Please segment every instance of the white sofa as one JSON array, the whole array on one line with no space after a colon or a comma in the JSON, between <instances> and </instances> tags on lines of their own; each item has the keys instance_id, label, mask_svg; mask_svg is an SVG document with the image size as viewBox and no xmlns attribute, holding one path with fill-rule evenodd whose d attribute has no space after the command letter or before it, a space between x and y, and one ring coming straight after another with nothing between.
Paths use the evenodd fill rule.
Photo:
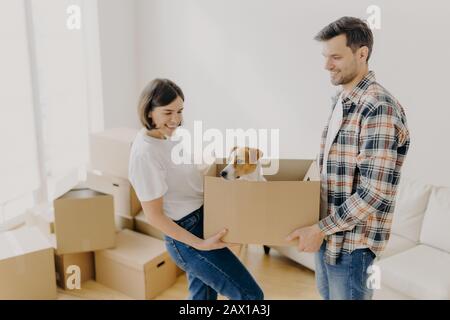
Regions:
<instances>
[{"instance_id":1,"label":"white sofa","mask_svg":"<svg viewBox=\"0 0 450 320\"><path fill-rule=\"evenodd\" d=\"M379 267L381 278L381 288L374 291L374 299L450 299L450 188L427 185L407 179L402 177L399 187L393 221L391 237L385 251L381 257L374 262ZM281 253L314 271L314 255L309 253L300 253L293 247L272 247Z\"/></svg>"}]
</instances>

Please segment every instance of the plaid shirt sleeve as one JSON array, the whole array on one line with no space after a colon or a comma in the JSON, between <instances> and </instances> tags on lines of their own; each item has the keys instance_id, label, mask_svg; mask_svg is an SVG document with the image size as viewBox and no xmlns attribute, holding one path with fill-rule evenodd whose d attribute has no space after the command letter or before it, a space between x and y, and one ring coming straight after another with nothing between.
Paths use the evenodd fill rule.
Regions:
<instances>
[{"instance_id":1,"label":"plaid shirt sleeve","mask_svg":"<svg viewBox=\"0 0 450 320\"><path fill-rule=\"evenodd\" d=\"M397 151L398 145L404 144L408 134L406 126L402 122L393 106L386 102L380 102L376 105L371 105L363 111L363 119L361 125L359 147L360 147L356 162L359 173L360 183L355 193L353 194L333 212L319 222L319 227L327 236L342 231L352 230L358 224L365 221L370 214L381 213L377 219L386 220L387 216L382 214L387 206L391 205L395 199L395 188L393 181L397 158Z\"/></svg>"}]
</instances>

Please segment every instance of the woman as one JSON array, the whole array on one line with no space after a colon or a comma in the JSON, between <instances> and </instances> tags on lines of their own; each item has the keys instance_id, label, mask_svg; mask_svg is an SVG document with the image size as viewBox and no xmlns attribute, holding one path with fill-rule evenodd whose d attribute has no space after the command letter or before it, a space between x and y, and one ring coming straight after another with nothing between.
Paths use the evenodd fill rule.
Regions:
<instances>
[{"instance_id":1,"label":"woman","mask_svg":"<svg viewBox=\"0 0 450 320\"><path fill-rule=\"evenodd\" d=\"M263 300L263 292L247 270L221 239L227 233L226 229L207 239L203 239L203 177L194 164L186 164L176 165L171 158L171 149L177 143L169 139L181 124L184 99L184 95L181 89L171 81L166 79L155 79L148 84L141 94L138 111L143 127L134 140L130 155L129 178L141 203L149 223L164 232L167 250L178 266L186 271L189 284L190 300L216 300L218 293L234 300Z\"/></svg>"}]
</instances>

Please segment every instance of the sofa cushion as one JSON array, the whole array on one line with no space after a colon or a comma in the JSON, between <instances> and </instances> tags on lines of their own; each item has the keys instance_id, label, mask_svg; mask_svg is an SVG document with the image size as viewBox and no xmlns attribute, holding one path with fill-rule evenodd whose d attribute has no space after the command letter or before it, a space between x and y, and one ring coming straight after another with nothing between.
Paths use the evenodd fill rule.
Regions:
<instances>
[{"instance_id":1,"label":"sofa cushion","mask_svg":"<svg viewBox=\"0 0 450 320\"><path fill-rule=\"evenodd\" d=\"M450 255L443 251L424 245L418 245L416 247L381 260L376 263L380 268L382 287L386 286L406 295L416 299L450 299Z\"/></svg>"},{"instance_id":2,"label":"sofa cushion","mask_svg":"<svg viewBox=\"0 0 450 320\"><path fill-rule=\"evenodd\" d=\"M401 236L395 234L391 234L390 238L386 247L380 258L383 259L393 255L407 250L412 248L416 246L418 244L414 241L412 241Z\"/></svg>"},{"instance_id":3,"label":"sofa cushion","mask_svg":"<svg viewBox=\"0 0 450 320\"><path fill-rule=\"evenodd\" d=\"M271 248L273 248L280 252L282 254L302 265L314 271L315 269L315 253L300 252L296 249L298 248L294 246L271 246Z\"/></svg>"},{"instance_id":4,"label":"sofa cushion","mask_svg":"<svg viewBox=\"0 0 450 320\"><path fill-rule=\"evenodd\" d=\"M423 219L430 195L432 187L429 185L424 184L417 181L401 177L397 193L396 202L393 218L392 232L405 238L414 241L418 243Z\"/></svg>"},{"instance_id":5,"label":"sofa cushion","mask_svg":"<svg viewBox=\"0 0 450 320\"><path fill-rule=\"evenodd\" d=\"M430 197L429 203L425 214L420 238L420 242L434 247L443 251L450 252L450 237L449 233L450 227L450 188L446 187L434 187Z\"/></svg>"},{"instance_id":6,"label":"sofa cushion","mask_svg":"<svg viewBox=\"0 0 450 320\"><path fill-rule=\"evenodd\" d=\"M375 290L374 289L373 300L413 300L413 298L404 294L400 293L393 289L388 287L389 286L383 286L379 289Z\"/></svg>"}]
</instances>

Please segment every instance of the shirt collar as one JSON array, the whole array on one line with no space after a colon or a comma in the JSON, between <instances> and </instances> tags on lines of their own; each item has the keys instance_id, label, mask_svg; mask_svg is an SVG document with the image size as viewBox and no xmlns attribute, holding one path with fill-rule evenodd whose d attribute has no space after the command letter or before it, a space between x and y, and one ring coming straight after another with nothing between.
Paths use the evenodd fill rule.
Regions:
<instances>
[{"instance_id":1,"label":"shirt collar","mask_svg":"<svg viewBox=\"0 0 450 320\"><path fill-rule=\"evenodd\" d=\"M351 92L343 97L342 102L344 109L349 109L352 105L353 104L358 104L362 96L367 89L372 83L376 81L375 74L373 71L369 71L365 77L353 88ZM340 90L337 94L334 99L335 101L334 100L335 103L343 91L341 90Z\"/></svg>"}]
</instances>

